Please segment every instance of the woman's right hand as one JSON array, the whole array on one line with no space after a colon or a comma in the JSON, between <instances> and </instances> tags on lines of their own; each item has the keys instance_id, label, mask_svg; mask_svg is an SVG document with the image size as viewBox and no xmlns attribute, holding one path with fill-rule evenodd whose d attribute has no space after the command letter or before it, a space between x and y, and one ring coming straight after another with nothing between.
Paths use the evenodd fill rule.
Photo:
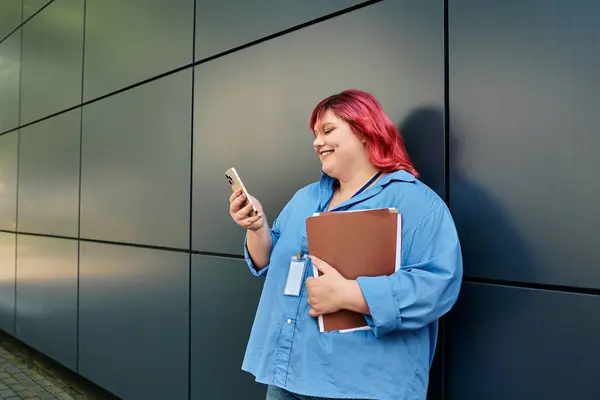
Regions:
<instances>
[{"instance_id":1,"label":"woman's right hand","mask_svg":"<svg viewBox=\"0 0 600 400\"><path fill-rule=\"evenodd\" d=\"M230 214L235 223L245 229L252 231L257 231L265 226L265 220L262 206L258 200L251 196L251 200L254 204L258 212L254 217L249 215L252 209L252 203L249 202L244 208L242 205L246 199L246 197L241 190L236 190L230 197Z\"/></svg>"}]
</instances>

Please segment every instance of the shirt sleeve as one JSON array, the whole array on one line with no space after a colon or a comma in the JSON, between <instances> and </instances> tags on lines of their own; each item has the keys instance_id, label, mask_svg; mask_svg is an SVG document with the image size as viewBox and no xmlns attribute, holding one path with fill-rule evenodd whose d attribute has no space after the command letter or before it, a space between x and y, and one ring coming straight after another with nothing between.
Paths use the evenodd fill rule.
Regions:
<instances>
[{"instance_id":1,"label":"shirt sleeve","mask_svg":"<svg viewBox=\"0 0 600 400\"><path fill-rule=\"evenodd\" d=\"M270 229L272 240L271 252L272 252L279 239L286 221L292 211L294 202L298 195L298 193L296 193L283 208ZM247 245L248 234L246 233L244 241L244 258L252 274L256 276L262 276L266 274L270 266L268 265L258 271L249 253Z\"/></svg>"},{"instance_id":2,"label":"shirt sleeve","mask_svg":"<svg viewBox=\"0 0 600 400\"><path fill-rule=\"evenodd\" d=\"M448 312L456 302L461 284L463 271L461 250L457 232L451 214L445 206L439 206L403 235L402 257L407 256L401 268L391 276L371 277L359 277L357 281L371 313L365 317L377 337L395 330L413 330L428 325Z\"/></svg>"},{"instance_id":3,"label":"shirt sleeve","mask_svg":"<svg viewBox=\"0 0 600 400\"><path fill-rule=\"evenodd\" d=\"M258 276L262 276L266 274L269 267L268 265L261 269L257 269L250 255L247 245L247 236L248 236L247 232L244 241L244 256L249 268L253 275ZM272 229L270 227L270 233L272 238L272 242L271 251L272 251L276 244L280 236L280 219L279 217L274 221Z\"/></svg>"}]
</instances>

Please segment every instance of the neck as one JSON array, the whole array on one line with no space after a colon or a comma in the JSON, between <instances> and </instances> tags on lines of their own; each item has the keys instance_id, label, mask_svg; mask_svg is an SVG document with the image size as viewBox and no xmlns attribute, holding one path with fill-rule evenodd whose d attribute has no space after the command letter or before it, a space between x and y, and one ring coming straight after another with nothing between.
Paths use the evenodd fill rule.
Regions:
<instances>
[{"instance_id":1,"label":"neck","mask_svg":"<svg viewBox=\"0 0 600 400\"><path fill-rule=\"evenodd\" d=\"M356 172L348 174L346 176L338 178L339 184L339 189L342 194L351 193L355 193L374 176L379 170L370 164L369 165L356 171Z\"/></svg>"}]
</instances>

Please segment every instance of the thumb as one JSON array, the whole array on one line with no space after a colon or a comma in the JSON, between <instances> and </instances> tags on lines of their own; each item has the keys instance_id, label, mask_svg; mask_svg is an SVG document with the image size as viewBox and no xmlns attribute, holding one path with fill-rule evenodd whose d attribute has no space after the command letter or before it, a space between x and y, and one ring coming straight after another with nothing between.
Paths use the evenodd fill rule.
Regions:
<instances>
[{"instance_id":1,"label":"thumb","mask_svg":"<svg viewBox=\"0 0 600 400\"><path fill-rule=\"evenodd\" d=\"M324 261L314 256L310 256L310 258L313 264L318 270L324 274L330 274L334 273L337 274L337 270L334 269L334 268Z\"/></svg>"}]
</instances>

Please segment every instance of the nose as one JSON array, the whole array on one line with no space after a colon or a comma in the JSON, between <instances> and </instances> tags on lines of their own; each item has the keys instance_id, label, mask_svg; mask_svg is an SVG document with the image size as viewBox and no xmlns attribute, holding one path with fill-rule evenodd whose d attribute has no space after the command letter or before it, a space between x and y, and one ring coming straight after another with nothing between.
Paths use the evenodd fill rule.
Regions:
<instances>
[{"instance_id":1,"label":"nose","mask_svg":"<svg viewBox=\"0 0 600 400\"><path fill-rule=\"evenodd\" d=\"M324 142L321 135L319 134L317 134L313 142L313 146L316 148L317 148L324 145Z\"/></svg>"}]
</instances>

